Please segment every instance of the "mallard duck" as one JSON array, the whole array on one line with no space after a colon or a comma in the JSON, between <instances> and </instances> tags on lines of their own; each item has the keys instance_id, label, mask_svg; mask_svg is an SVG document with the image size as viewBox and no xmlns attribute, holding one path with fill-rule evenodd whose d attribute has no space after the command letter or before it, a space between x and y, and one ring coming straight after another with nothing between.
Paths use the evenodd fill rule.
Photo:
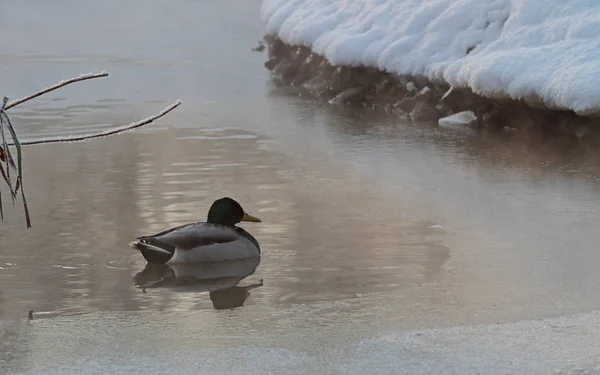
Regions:
<instances>
[{"instance_id":1,"label":"mallard duck","mask_svg":"<svg viewBox=\"0 0 600 375\"><path fill-rule=\"evenodd\" d=\"M242 221L251 222L261 222L261 220L246 213L238 202L228 197L224 197L215 201L209 210L206 222L191 223L169 229L153 235L138 237L135 241L131 242L130 246L140 251L144 258L150 263L164 263L171 264L219 261L260 256L260 247L258 242L252 235L242 228L235 225Z\"/></svg>"}]
</instances>

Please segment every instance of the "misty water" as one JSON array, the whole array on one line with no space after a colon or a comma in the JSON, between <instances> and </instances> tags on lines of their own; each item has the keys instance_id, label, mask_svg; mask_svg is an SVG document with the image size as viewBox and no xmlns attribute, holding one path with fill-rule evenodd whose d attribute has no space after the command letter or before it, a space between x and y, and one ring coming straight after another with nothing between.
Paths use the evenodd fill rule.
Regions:
<instances>
[{"instance_id":1,"label":"misty water","mask_svg":"<svg viewBox=\"0 0 600 375\"><path fill-rule=\"evenodd\" d=\"M149 332L169 342L169 349L251 346L265 333L291 344L298 335L367 336L398 329L506 322L588 312L600 307L598 213L600 209L599 155L568 142L486 135L414 124L356 109L346 109L298 96L293 90L275 85L263 65L267 53L251 52L265 32L258 15L259 1L192 1L76 2L63 0L51 3L42 1L14 2L2 12L0 22L8 37L1 40L2 93L14 99L80 73L108 71L112 76L72 85L8 111L22 139L84 134L143 119L181 98L184 104L154 124L122 135L76 143L30 146L24 148L25 187L34 226L27 230L21 206L8 207L0 227L0 314L2 342L0 368L7 371L41 370L76 360L82 352L109 351L132 342L148 342ZM242 225L260 241L263 257L239 285L265 283L243 298L243 305L233 310L217 310L208 293L133 287L134 276L144 269L145 260L127 244L135 237L204 218L211 203L222 196L233 197L263 222ZM30 325L13 324L31 309L37 315ZM62 352L52 346L64 336L72 338Z\"/></svg>"}]
</instances>

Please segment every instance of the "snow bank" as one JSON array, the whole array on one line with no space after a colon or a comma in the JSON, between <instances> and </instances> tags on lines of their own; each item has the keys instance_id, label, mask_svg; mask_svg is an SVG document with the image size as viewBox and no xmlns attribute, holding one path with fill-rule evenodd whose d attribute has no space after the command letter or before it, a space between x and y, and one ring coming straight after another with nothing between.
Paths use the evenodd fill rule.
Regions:
<instances>
[{"instance_id":1,"label":"snow bank","mask_svg":"<svg viewBox=\"0 0 600 375\"><path fill-rule=\"evenodd\" d=\"M532 102L541 101L547 108L570 109L582 115L600 114L600 1L595 0L339 0L262 0L261 17L266 22L268 34L276 35L286 43L305 46L324 56L334 65L369 66L394 73L423 76L435 82L443 81L455 87L468 87L477 94L493 98L523 99Z\"/></svg>"}]
</instances>

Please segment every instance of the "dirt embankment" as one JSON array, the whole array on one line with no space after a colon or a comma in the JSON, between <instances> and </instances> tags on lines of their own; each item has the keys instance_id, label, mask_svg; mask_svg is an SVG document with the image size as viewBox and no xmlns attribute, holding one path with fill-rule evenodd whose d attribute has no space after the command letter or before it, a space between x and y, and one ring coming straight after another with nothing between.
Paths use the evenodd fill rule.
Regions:
<instances>
[{"instance_id":1,"label":"dirt embankment","mask_svg":"<svg viewBox=\"0 0 600 375\"><path fill-rule=\"evenodd\" d=\"M290 85L302 92L327 101L334 105L362 106L395 115L417 123L437 123L443 126L467 126L477 130L499 132L521 132L529 134L538 133L572 137L586 143L600 142L600 119L579 116L570 111L558 111L545 108L536 108L521 101L488 99L477 95L468 90L450 89L449 85L439 82L432 82L425 78L400 76L368 67L333 66L323 57L313 53L307 47L287 45L275 36L265 36L269 57L265 65L272 73L274 79L285 84ZM439 120L464 111L464 113L447 121Z\"/></svg>"}]
</instances>

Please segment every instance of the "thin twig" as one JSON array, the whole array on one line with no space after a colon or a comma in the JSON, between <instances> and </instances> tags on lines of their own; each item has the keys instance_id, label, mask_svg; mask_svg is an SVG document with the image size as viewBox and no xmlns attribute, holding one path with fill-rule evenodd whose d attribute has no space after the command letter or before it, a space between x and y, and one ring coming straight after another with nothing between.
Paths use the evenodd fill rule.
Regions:
<instances>
[{"instance_id":1,"label":"thin twig","mask_svg":"<svg viewBox=\"0 0 600 375\"><path fill-rule=\"evenodd\" d=\"M8 170L8 174L6 174L3 167L1 163L3 156L6 161L6 166L9 170L9 155L8 155L10 151L5 139L4 128L3 110L7 103L8 98L4 96L2 104L0 108L0 133L2 137L2 144L0 147L0 173L4 179L8 186L11 193L11 197L14 205L14 196L11 182L10 177L10 171ZM3 222L4 216L2 197L0 191L0 218Z\"/></svg>"},{"instance_id":2,"label":"thin twig","mask_svg":"<svg viewBox=\"0 0 600 375\"><path fill-rule=\"evenodd\" d=\"M23 180L22 155L22 148L11 121L9 117L7 116L5 111L2 111L1 115L3 114L14 142L14 144L17 150L17 165L18 175L16 183L16 186L20 185L26 222L27 229L31 227L31 221L27 203L24 191ZM17 187L15 191L19 188Z\"/></svg>"},{"instance_id":3,"label":"thin twig","mask_svg":"<svg viewBox=\"0 0 600 375\"><path fill-rule=\"evenodd\" d=\"M138 128L150 123L159 118L162 117L180 105L182 101L178 100L176 102L158 113L141 121L132 123L128 125L109 129L96 133L84 135L35 140L23 141L19 142L22 146L29 145L45 144L50 143L73 142L82 141L94 138L98 138L112 135Z\"/></svg>"},{"instance_id":4,"label":"thin twig","mask_svg":"<svg viewBox=\"0 0 600 375\"><path fill-rule=\"evenodd\" d=\"M15 130L5 110L13 108L18 105L69 84L85 80L109 76L107 72L83 74L77 77L62 81L56 84L24 98L13 101L7 104L9 98L5 97L0 105L0 173L9 187L13 200L13 204L20 186L26 220L27 228L31 228L31 220L23 187L22 145L31 145L47 143L73 142L108 136L137 128L153 122L157 119L165 115L180 105L182 101L178 100L173 104L155 115L129 125L105 130L100 132L86 135L35 140L21 142L17 137ZM9 173L11 165L14 167L14 161L11 155L9 145L15 146L17 151L17 166L18 174L16 181L15 189L13 189ZM10 132L12 137L12 143L9 143L4 132L4 126L6 126ZM3 218L2 198L0 194L0 218ZM1 158L4 158L6 163L6 173L5 173ZM29 317L31 320L33 311L29 311Z\"/></svg>"},{"instance_id":5,"label":"thin twig","mask_svg":"<svg viewBox=\"0 0 600 375\"><path fill-rule=\"evenodd\" d=\"M5 134L4 129L4 117L7 114L0 109L0 132L2 144L3 153L5 158L6 166L6 174L4 174L4 170L2 170L2 174L5 179L11 190L11 198L14 206L16 195L16 193L12 191L12 185L10 175L10 169L11 165L10 164L12 157ZM14 167L14 161L13 164Z\"/></svg>"},{"instance_id":6,"label":"thin twig","mask_svg":"<svg viewBox=\"0 0 600 375\"><path fill-rule=\"evenodd\" d=\"M19 99L13 101L8 104L3 110L7 110L25 102L32 99L54 90L72 83L91 79L110 76L107 72L103 72L99 73L93 73L83 74L77 77L62 81L52 86L48 87L29 96Z\"/></svg>"}]
</instances>

